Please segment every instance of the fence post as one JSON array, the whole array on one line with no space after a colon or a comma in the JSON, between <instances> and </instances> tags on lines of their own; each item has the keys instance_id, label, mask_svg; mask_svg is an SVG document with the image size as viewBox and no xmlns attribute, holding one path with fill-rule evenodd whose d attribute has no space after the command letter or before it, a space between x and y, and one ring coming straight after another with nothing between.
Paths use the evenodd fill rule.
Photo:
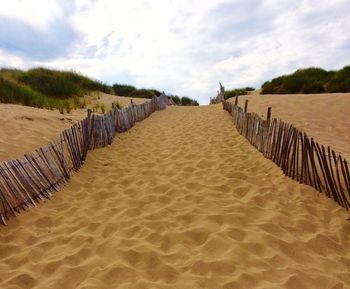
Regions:
<instances>
[{"instance_id":1,"label":"fence post","mask_svg":"<svg viewBox=\"0 0 350 289\"><path fill-rule=\"evenodd\" d=\"M248 101L248 99L246 99L245 102L244 113L247 113Z\"/></svg>"},{"instance_id":2,"label":"fence post","mask_svg":"<svg viewBox=\"0 0 350 289\"><path fill-rule=\"evenodd\" d=\"M89 120L91 118L92 110L90 109L87 110L87 116Z\"/></svg>"},{"instance_id":3,"label":"fence post","mask_svg":"<svg viewBox=\"0 0 350 289\"><path fill-rule=\"evenodd\" d=\"M238 95L236 95L235 100L235 106L239 105L238 104Z\"/></svg>"},{"instance_id":4,"label":"fence post","mask_svg":"<svg viewBox=\"0 0 350 289\"><path fill-rule=\"evenodd\" d=\"M223 102L225 100L224 96L225 90L223 85L222 87L222 85L219 81L220 89L220 93L218 94L219 98L218 100L217 98L217 102Z\"/></svg>"},{"instance_id":5,"label":"fence post","mask_svg":"<svg viewBox=\"0 0 350 289\"><path fill-rule=\"evenodd\" d=\"M267 123L270 124L271 118L271 109L273 108L269 107L268 106L267 115Z\"/></svg>"}]
</instances>

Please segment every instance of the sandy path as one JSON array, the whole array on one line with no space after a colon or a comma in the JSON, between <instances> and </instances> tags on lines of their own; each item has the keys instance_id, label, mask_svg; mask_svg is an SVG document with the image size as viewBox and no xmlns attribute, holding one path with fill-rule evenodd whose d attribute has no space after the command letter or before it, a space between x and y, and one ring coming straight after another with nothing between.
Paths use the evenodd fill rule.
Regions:
<instances>
[{"instance_id":1,"label":"sandy path","mask_svg":"<svg viewBox=\"0 0 350 289\"><path fill-rule=\"evenodd\" d=\"M157 112L127 132L119 136L112 146L91 152L84 167L73 178L70 185L45 204L10 221L9 226L0 228L0 288L230 288L342 289L350 288L350 225L346 211L311 188L299 184L284 176L272 162L265 159L236 132L227 113L219 106L200 107L169 107L164 111Z\"/></svg>"},{"instance_id":2,"label":"sandy path","mask_svg":"<svg viewBox=\"0 0 350 289\"><path fill-rule=\"evenodd\" d=\"M239 105L244 107L245 98L249 100L248 111L253 111L266 117L267 108L271 105L273 117L279 118L293 124L300 129L304 130L310 137L314 137L320 144L329 145L337 152L341 152L349 162L350 159L350 93L334 93L330 94L303 94L281 95L251 95L239 97ZM234 102L234 99L229 100Z\"/></svg>"}]
</instances>

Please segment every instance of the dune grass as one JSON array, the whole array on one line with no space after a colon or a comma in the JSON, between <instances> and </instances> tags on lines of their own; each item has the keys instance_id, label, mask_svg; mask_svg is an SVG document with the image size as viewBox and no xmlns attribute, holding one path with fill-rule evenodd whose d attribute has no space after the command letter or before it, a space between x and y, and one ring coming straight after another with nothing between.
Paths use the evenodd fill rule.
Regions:
<instances>
[{"instance_id":1,"label":"dune grass","mask_svg":"<svg viewBox=\"0 0 350 289\"><path fill-rule=\"evenodd\" d=\"M79 73L72 71L62 71L39 67L25 71L17 69L8 69L6 68L0 69L0 102L18 104L40 108L59 109L62 114L64 111L69 112L73 109L86 107L86 102L83 96L92 92L97 91L135 98L145 98L152 99L154 95L158 96L162 93L155 89L139 89L130 85L115 84L111 86L85 76ZM184 105L199 105L196 101L186 97L171 96L176 103ZM105 111L105 107L102 106L94 109Z\"/></svg>"},{"instance_id":2,"label":"dune grass","mask_svg":"<svg viewBox=\"0 0 350 289\"><path fill-rule=\"evenodd\" d=\"M0 102L4 103L8 103L19 104L41 108L54 108L58 109L63 112L64 110L69 111L71 108L71 102L67 99L59 99L47 96L37 91L26 85L20 83L13 79L4 77L0 75Z\"/></svg>"},{"instance_id":3,"label":"dune grass","mask_svg":"<svg viewBox=\"0 0 350 289\"><path fill-rule=\"evenodd\" d=\"M158 96L161 95L161 92L155 89L145 89L143 88L139 89L135 87L130 85L120 84L117 83L113 85L113 87L114 93L119 96L123 96L137 98L144 98L151 99L155 96L154 95Z\"/></svg>"},{"instance_id":4,"label":"dune grass","mask_svg":"<svg viewBox=\"0 0 350 289\"><path fill-rule=\"evenodd\" d=\"M52 70L44 68L36 68L26 71L11 69L0 69L0 102L5 103L13 103L42 108L57 109L61 112L70 112L71 109L84 107L85 103L82 97L85 94L94 91L100 91L110 93L112 88L107 85L72 71L64 71Z\"/></svg>"},{"instance_id":5,"label":"dune grass","mask_svg":"<svg viewBox=\"0 0 350 289\"><path fill-rule=\"evenodd\" d=\"M262 86L261 94L295 94L302 93L306 94L315 93L327 93L346 92L350 92L350 66L347 66L342 69L337 71L327 71L323 69L315 67L300 69L289 75L283 75L266 82Z\"/></svg>"},{"instance_id":6,"label":"dune grass","mask_svg":"<svg viewBox=\"0 0 350 289\"><path fill-rule=\"evenodd\" d=\"M160 96L161 94L160 90L154 89L148 89L142 88L140 89L130 85L120 84L117 83L113 85L113 87L114 93L119 96L124 96L134 98L144 98L151 99L155 96ZM194 105L199 105L197 101L186 96L181 97L176 95L168 95L176 104L185 106Z\"/></svg>"},{"instance_id":7,"label":"dune grass","mask_svg":"<svg viewBox=\"0 0 350 289\"><path fill-rule=\"evenodd\" d=\"M98 81L94 80L82 75L75 72L67 71L63 71L51 70L43 68L35 68L24 72L21 72L16 74L19 81L28 85L32 88L46 95L62 99L68 98L74 96L81 96L86 93L92 91L98 91L109 92L109 88L105 85Z\"/></svg>"}]
</instances>

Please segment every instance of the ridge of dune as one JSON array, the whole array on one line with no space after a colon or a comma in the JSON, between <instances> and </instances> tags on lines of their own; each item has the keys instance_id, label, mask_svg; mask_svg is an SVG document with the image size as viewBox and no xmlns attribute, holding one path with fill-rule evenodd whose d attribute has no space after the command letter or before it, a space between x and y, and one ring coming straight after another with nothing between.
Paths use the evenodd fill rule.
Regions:
<instances>
[{"instance_id":1,"label":"ridge of dune","mask_svg":"<svg viewBox=\"0 0 350 289\"><path fill-rule=\"evenodd\" d=\"M55 195L53 199L35 209L9 220L9 227L0 227L0 288L100 288L198 288L341 289L350 289L350 230L347 211L310 187L302 185L284 176L280 169L254 149L235 129L229 116L220 105L198 107L169 107L165 110L156 112L127 132L119 135L111 146L90 152L82 169L74 175L69 185Z\"/></svg>"}]
</instances>

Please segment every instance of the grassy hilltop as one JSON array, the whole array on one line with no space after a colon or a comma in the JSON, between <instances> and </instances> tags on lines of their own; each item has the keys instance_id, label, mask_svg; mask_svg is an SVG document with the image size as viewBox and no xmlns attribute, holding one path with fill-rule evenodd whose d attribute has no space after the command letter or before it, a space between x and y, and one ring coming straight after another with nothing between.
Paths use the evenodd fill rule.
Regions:
<instances>
[{"instance_id":1,"label":"grassy hilltop","mask_svg":"<svg viewBox=\"0 0 350 289\"><path fill-rule=\"evenodd\" d=\"M330 93L341 93L350 92L350 66L346 66L339 70L332 70L328 71L320 68L314 67L299 69L292 74L284 75L274 78L270 81L266 81L261 87L261 94L307 94ZM244 87L225 91L224 98L227 99L239 95L246 95L255 88L249 87Z\"/></svg>"},{"instance_id":2,"label":"grassy hilltop","mask_svg":"<svg viewBox=\"0 0 350 289\"><path fill-rule=\"evenodd\" d=\"M126 96L136 98L151 98L155 95L159 96L161 92L155 89L138 89L130 85L125 85L115 84L111 86L73 71L62 71L43 68L35 68L24 71L16 69L6 69L4 68L0 70L0 103L11 103L42 108L58 109L62 112L71 110L77 108L84 108L86 104L83 96L94 91L98 91L121 96ZM171 96L177 104L192 105L196 102L189 98L185 97Z\"/></svg>"},{"instance_id":3,"label":"grassy hilltop","mask_svg":"<svg viewBox=\"0 0 350 289\"><path fill-rule=\"evenodd\" d=\"M296 94L301 93L305 94L316 93L327 93L350 92L350 66L347 66L337 71L327 71L323 69L311 67L312 68L299 69L292 74L279 76L263 84L261 94Z\"/></svg>"},{"instance_id":4,"label":"grassy hilltop","mask_svg":"<svg viewBox=\"0 0 350 289\"><path fill-rule=\"evenodd\" d=\"M73 108L84 107L85 103L81 97L85 94L94 91L100 91L108 93L112 90L107 85L72 71L63 71L51 70L43 68L36 68L26 71L11 69L0 69L0 102L5 103L11 103L42 108L55 108L61 111L65 110L69 111Z\"/></svg>"}]
</instances>

